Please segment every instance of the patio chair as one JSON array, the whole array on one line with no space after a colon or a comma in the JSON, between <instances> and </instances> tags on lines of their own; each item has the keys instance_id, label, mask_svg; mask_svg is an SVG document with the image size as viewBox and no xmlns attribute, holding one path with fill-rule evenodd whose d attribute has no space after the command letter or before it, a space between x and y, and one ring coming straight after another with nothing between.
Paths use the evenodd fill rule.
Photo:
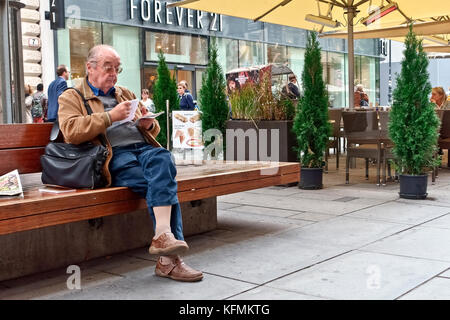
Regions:
<instances>
[{"instance_id":1,"label":"patio chair","mask_svg":"<svg viewBox=\"0 0 450 320\"><path fill-rule=\"evenodd\" d=\"M326 167L325 168L328 172L328 167L329 149L332 148L334 149L334 153L336 156L336 169L340 168L339 167L340 145L340 140L342 135L340 129L342 114L342 109L328 109L329 120L332 120L332 135L329 137L333 138L330 140L326 149L325 156Z\"/></svg>"},{"instance_id":2,"label":"patio chair","mask_svg":"<svg viewBox=\"0 0 450 320\"><path fill-rule=\"evenodd\" d=\"M450 148L450 110L437 110L438 116L440 117L441 121L440 133L438 141L438 145L441 150L449 150ZM448 157L447 164L448 167L450 167L450 157Z\"/></svg>"},{"instance_id":3,"label":"patio chair","mask_svg":"<svg viewBox=\"0 0 450 320\"><path fill-rule=\"evenodd\" d=\"M378 124L377 113L374 111L361 112L357 111L342 112L342 116L344 124L344 134L347 139L346 173L346 184L349 184L349 178L350 158L364 158L366 161L366 170L365 175L367 180L369 176L369 159L377 159L377 185L379 185L380 179L380 163L383 156L383 150L379 142L380 134Z\"/></svg>"},{"instance_id":4,"label":"patio chair","mask_svg":"<svg viewBox=\"0 0 450 320\"><path fill-rule=\"evenodd\" d=\"M391 168L389 160L394 160L394 156L392 152L393 145L392 141L390 141L388 132L389 116L390 115L389 111L379 111L378 115L379 119L380 133L381 138L384 140L383 145L383 159L382 157L383 169L382 184L385 185L386 183L386 168L387 166L388 174L389 178L392 178L391 172ZM397 172L396 175L397 177Z\"/></svg>"}]
</instances>

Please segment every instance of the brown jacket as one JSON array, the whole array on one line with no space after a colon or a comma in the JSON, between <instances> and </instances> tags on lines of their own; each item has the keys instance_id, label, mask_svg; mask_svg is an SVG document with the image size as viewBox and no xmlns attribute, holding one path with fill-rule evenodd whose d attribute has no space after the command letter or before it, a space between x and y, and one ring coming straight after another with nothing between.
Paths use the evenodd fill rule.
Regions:
<instances>
[{"instance_id":1,"label":"brown jacket","mask_svg":"<svg viewBox=\"0 0 450 320\"><path fill-rule=\"evenodd\" d=\"M66 90L58 99L59 106L58 117L60 128L66 143L79 144L90 141L100 145L99 134L106 134L106 129L112 124L109 115L104 111L104 107L101 101L94 95L85 78L80 85L75 86L84 96L92 110L92 114L88 115L82 99L75 90ZM148 143L156 147L162 147L155 139L161 128L156 120L153 125L149 130L139 129ZM124 101L136 99L135 94L123 87L116 86L115 96L119 103ZM103 169L106 178L108 182L107 186L111 186L111 176L108 166L113 155L110 143L107 140L107 148L109 153ZM142 115L139 106L136 111L135 120Z\"/></svg>"}]
</instances>

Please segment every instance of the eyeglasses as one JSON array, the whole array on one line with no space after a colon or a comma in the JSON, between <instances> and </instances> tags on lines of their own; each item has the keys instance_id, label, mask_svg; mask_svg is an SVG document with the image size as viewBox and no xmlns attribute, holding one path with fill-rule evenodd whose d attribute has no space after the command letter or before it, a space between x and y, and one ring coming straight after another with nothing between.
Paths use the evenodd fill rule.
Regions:
<instances>
[{"instance_id":1,"label":"eyeglasses","mask_svg":"<svg viewBox=\"0 0 450 320\"><path fill-rule=\"evenodd\" d=\"M104 65L100 67L107 73L111 73L116 72L114 73L120 74L123 70L124 69L120 66L118 67L114 67L110 65Z\"/></svg>"}]
</instances>

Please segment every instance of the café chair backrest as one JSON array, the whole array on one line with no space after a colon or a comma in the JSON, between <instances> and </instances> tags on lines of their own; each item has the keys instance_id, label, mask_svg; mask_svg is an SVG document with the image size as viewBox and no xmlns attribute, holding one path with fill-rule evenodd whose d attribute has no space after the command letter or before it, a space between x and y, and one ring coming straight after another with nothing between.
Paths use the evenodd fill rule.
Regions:
<instances>
[{"instance_id":1,"label":"caf\u00e9 chair backrest","mask_svg":"<svg viewBox=\"0 0 450 320\"><path fill-rule=\"evenodd\" d=\"M380 130L383 131L388 131L389 121L389 116L390 112L388 111L379 111L379 118Z\"/></svg>"},{"instance_id":2,"label":"caf\u00e9 chair backrest","mask_svg":"<svg viewBox=\"0 0 450 320\"><path fill-rule=\"evenodd\" d=\"M344 124L344 130L345 134L360 132L362 133L368 131L378 130L378 124L377 113L374 111L360 112L356 111L354 112L351 111L347 112L342 112L342 116Z\"/></svg>"},{"instance_id":3,"label":"caf\u00e9 chair backrest","mask_svg":"<svg viewBox=\"0 0 450 320\"><path fill-rule=\"evenodd\" d=\"M441 120L440 137L441 139L450 138L450 110L438 110L438 116L440 112L441 114Z\"/></svg>"},{"instance_id":4,"label":"caf\u00e9 chair backrest","mask_svg":"<svg viewBox=\"0 0 450 320\"><path fill-rule=\"evenodd\" d=\"M339 136L341 119L342 117L342 109L328 109L328 112L329 120L333 120L332 125L333 131L332 133L334 137L335 137Z\"/></svg>"}]
</instances>

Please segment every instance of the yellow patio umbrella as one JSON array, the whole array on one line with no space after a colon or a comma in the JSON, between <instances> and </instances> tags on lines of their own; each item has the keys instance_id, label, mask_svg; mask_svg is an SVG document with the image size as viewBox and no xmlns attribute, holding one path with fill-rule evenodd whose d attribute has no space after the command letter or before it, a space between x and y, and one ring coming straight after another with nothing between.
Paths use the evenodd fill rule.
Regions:
<instances>
[{"instance_id":1,"label":"yellow patio umbrella","mask_svg":"<svg viewBox=\"0 0 450 320\"><path fill-rule=\"evenodd\" d=\"M317 31L321 33L332 31L346 31L348 46L349 107L354 108L353 90L354 76L354 44L353 39L354 31L359 31L392 27L415 21L429 22L436 20L448 19L450 12L450 0L398 0L394 1L388 0L185 0L170 4L169 6L174 6L231 16L235 17Z\"/></svg>"}]
</instances>

